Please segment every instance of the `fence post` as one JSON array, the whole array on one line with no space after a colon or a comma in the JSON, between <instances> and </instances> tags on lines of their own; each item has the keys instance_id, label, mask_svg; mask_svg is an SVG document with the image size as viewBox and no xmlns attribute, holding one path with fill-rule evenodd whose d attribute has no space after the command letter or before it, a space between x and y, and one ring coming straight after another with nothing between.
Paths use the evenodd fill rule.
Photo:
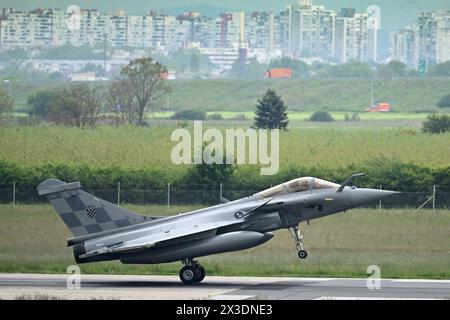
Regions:
<instances>
[{"instance_id":1,"label":"fence post","mask_svg":"<svg viewBox=\"0 0 450 320\"><path fill-rule=\"evenodd\" d=\"M382 208L382 200L380 200L379 203L379 209L381 212ZM382 190L382 185L380 185L380 190Z\"/></svg>"},{"instance_id":2,"label":"fence post","mask_svg":"<svg viewBox=\"0 0 450 320\"><path fill-rule=\"evenodd\" d=\"M13 185L13 200L12 202L14 207L16 203L16 183L14 180Z\"/></svg>"},{"instance_id":3,"label":"fence post","mask_svg":"<svg viewBox=\"0 0 450 320\"><path fill-rule=\"evenodd\" d=\"M220 183L220 189L219 200L219 204L223 203L222 202L223 192L223 185L224 184Z\"/></svg>"},{"instance_id":4,"label":"fence post","mask_svg":"<svg viewBox=\"0 0 450 320\"><path fill-rule=\"evenodd\" d=\"M433 213L435 212L436 200L436 185L433 185L433 200L432 205Z\"/></svg>"},{"instance_id":5,"label":"fence post","mask_svg":"<svg viewBox=\"0 0 450 320\"><path fill-rule=\"evenodd\" d=\"M117 191L117 204L119 207L120 203L120 198L121 186L120 182L118 182Z\"/></svg>"},{"instance_id":6,"label":"fence post","mask_svg":"<svg viewBox=\"0 0 450 320\"><path fill-rule=\"evenodd\" d=\"M168 183L167 194L167 206L170 207L170 189L171 185L172 184Z\"/></svg>"}]
</instances>

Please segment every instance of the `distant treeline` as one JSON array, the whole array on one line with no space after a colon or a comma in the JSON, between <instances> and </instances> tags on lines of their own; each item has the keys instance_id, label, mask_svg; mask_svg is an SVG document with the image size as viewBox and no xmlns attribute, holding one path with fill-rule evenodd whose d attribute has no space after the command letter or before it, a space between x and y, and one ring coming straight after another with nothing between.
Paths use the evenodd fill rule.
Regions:
<instances>
[{"instance_id":1,"label":"distant treeline","mask_svg":"<svg viewBox=\"0 0 450 320\"><path fill-rule=\"evenodd\" d=\"M309 64L302 61L285 57L273 60L269 64L260 63L255 59L251 59L246 63L241 63L239 60L234 63L229 75L234 78L253 79L258 79L262 78L266 70L274 68L288 68L292 70L294 79L318 78L318 79L337 78L381 78L386 79L416 77L420 76L439 77L450 77L450 61L445 63L435 64L428 66L427 70L420 71L409 67L405 64L399 61L391 61L385 64L372 64L355 61L351 61L343 64L333 64L321 62L316 62Z\"/></svg>"}]
</instances>

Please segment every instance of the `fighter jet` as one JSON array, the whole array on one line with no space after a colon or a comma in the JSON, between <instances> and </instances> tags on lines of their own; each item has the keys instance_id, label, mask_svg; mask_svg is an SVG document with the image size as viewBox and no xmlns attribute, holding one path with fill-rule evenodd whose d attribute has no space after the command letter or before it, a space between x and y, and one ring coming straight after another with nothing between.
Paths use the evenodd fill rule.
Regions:
<instances>
[{"instance_id":1,"label":"fighter jet","mask_svg":"<svg viewBox=\"0 0 450 320\"><path fill-rule=\"evenodd\" d=\"M181 281L186 284L200 283L205 277L206 272L196 258L220 253L243 250L258 246L272 239L274 230L285 229L289 230L294 240L300 260L307 258L307 252L303 246L300 223L323 217L376 202L397 192L374 189L361 189L350 185L353 179L364 174L354 174L340 185L313 177L302 177L276 186L247 197L233 201L223 200L221 204L203 209L167 217L155 217L140 215L110 203L82 190L79 182L67 183L54 179L49 179L41 183L37 188L39 196L46 196L73 235L66 243L72 248L76 262L80 264L93 262L119 260L125 264L156 264L180 261L184 264L179 273Z\"/></svg>"}]
</instances>

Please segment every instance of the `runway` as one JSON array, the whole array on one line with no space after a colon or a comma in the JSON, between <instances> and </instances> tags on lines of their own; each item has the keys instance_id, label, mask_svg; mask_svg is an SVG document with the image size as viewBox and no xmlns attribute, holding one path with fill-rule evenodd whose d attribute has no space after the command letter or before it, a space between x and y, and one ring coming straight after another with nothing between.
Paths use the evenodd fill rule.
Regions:
<instances>
[{"instance_id":1,"label":"runway","mask_svg":"<svg viewBox=\"0 0 450 320\"><path fill-rule=\"evenodd\" d=\"M176 276L140 276L106 275L81 275L80 289L67 289L67 283L68 275L30 274L0 274L0 299L33 299L46 298L71 299L104 299L127 300L131 299L146 300L201 300L205 299L224 300L244 300L249 299L286 300L325 299L329 300L354 299L450 299L450 280L404 280L382 279L380 285L380 289L368 289L366 279L305 278L257 277L217 277L209 276L200 284L192 286L183 285Z\"/></svg>"}]
</instances>

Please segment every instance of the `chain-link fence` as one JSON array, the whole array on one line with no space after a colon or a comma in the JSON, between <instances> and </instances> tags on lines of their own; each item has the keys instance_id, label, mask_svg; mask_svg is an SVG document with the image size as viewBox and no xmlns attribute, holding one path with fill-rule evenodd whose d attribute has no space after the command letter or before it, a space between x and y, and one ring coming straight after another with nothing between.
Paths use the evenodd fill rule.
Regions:
<instances>
[{"instance_id":1,"label":"chain-link fence","mask_svg":"<svg viewBox=\"0 0 450 320\"><path fill-rule=\"evenodd\" d=\"M86 191L112 203L171 205L211 205L220 203L221 197L233 200L252 195L264 189L264 187L257 187L250 189L244 189L238 186L219 184L215 187L201 188L197 186L179 185L173 185L169 184L163 187L142 189L124 188L118 184L116 189L85 189ZM379 202L374 203L369 207L388 208L418 208L422 206L425 208L445 209L450 208L450 189L441 188L438 186L431 186L425 190L419 191L407 191L394 195ZM0 184L0 203L5 204L30 204L47 203L45 197L38 196L36 188L34 187L20 185L13 182L8 184ZM398 190L398 188L392 187L385 187L382 189L391 190ZM380 189L381 185L373 189Z\"/></svg>"}]
</instances>

